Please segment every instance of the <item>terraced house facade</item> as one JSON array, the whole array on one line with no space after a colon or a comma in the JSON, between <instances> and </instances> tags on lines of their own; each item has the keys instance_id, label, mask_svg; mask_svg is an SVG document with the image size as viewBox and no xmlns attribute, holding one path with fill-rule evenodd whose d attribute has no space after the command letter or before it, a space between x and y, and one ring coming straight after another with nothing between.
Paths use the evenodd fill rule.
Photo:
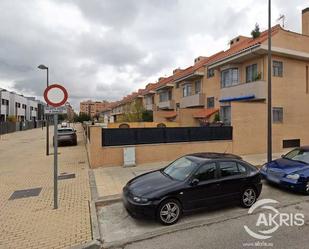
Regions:
<instances>
[{"instance_id":1,"label":"terraced house facade","mask_svg":"<svg viewBox=\"0 0 309 249\"><path fill-rule=\"evenodd\" d=\"M266 148L267 91L267 47L268 39L266 30L256 38L241 36L236 37L230 41L230 48L225 51L221 51L209 57L200 57L196 58L193 65L185 69L176 69L171 76L159 79L157 83L148 85L144 91L140 90L140 94L133 94L123 99L122 105L133 98L141 98L145 109L153 111L153 122L175 122L182 126L227 125L233 126L233 149L235 153L263 153ZM287 147L291 147L301 144L309 144L309 133L301 127L309 121L309 78L308 74L309 60L309 8L302 10L302 34L286 30L277 25L271 29L272 41L272 111L273 121L274 151L279 151ZM248 143L248 138L254 142Z\"/></svg>"}]
</instances>

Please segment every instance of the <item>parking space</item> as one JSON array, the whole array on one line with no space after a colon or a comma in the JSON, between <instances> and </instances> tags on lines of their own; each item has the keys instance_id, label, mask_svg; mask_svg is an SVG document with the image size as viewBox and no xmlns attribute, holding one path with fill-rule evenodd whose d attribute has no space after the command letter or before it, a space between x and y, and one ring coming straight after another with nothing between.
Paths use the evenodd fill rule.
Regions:
<instances>
[{"instance_id":1,"label":"parking space","mask_svg":"<svg viewBox=\"0 0 309 249\"><path fill-rule=\"evenodd\" d=\"M237 206L227 207L215 210L206 210L202 212L184 216L177 224L170 226L163 226L154 221L148 220L141 220L133 219L127 212L123 206L120 199L117 201L104 203L97 206L97 211L101 235L104 242L104 247L118 246L122 246L129 243L155 237L160 235L174 232L200 226L203 226L215 223L223 222L227 220L248 216L248 210ZM270 198L278 201L279 203L276 207L281 208L306 201L309 201L309 197L286 190L271 186L267 183L264 183L262 194L259 199L263 199Z\"/></svg>"}]
</instances>

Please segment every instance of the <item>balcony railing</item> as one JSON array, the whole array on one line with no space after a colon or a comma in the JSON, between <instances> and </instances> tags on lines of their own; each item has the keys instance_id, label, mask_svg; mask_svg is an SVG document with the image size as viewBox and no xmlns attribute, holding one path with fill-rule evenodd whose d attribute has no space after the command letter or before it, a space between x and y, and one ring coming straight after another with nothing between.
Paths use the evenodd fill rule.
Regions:
<instances>
[{"instance_id":1,"label":"balcony railing","mask_svg":"<svg viewBox=\"0 0 309 249\"><path fill-rule=\"evenodd\" d=\"M174 100L169 100L167 101L159 102L157 106L161 109L174 109Z\"/></svg>"},{"instance_id":2,"label":"balcony railing","mask_svg":"<svg viewBox=\"0 0 309 249\"><path fill-rule=\"evenodd\" d=\"M254 95L254 99L265 99L267 94L267 86L266 81L264 81L258 80L260 81L256 81L247 83L243 83L236 85L224 88L221 89L221 94L220 99L234 98L241 97L250 96Z\"/></svg>"},{"instance_id":3,"label":"balcony railing","mask_svg":"<svg viewBox=\"0 0 309 249\"><path fill-rule=\"evenodd\" d=\"M114 109L111 111L111 115L113 115L122 114L123 112L123 110L121 109Z\"/></svg>"},{"instance_id":4,"label":"balcony railing","mask_svg":"<svg viewBox=\"0 0 309 249\"><path fill-rule=\"evenodd\" d=\"M201 93L197 93L199 94L193 94L195 95L188 96L181 98L180 103L180 108L195 107L200 106L204 106L205 104L205 94Z\"/></svg>"}]
</instances>

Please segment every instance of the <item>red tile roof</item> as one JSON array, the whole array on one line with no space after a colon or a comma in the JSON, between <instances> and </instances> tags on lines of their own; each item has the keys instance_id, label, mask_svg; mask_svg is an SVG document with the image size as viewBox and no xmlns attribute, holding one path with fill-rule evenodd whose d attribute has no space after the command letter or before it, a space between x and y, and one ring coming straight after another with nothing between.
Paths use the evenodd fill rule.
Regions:
<instances>
[{"instance_id":1,"label":"red tile roof","mask_svg":"<svg viewBox=\"0 0 309 249\"><path fill-rule=\"evenodd\" d=\"M173 75L167 77L163 77L156 83L151 83L147 85L145 89L139 89L138 92L134 92L128 95L121 100L113 103L112 108L129 102L139 95L146 95L149 91L158 89L160 87L165 85L169 83L173 83L174 80L180 79L189 75L193 73L202 67L226 58L244 50L258 44L262 43L268 39L268 30L262 31L259 37L254 39L248 37L244 37L244 39L240 41L229 49L225 51L221 51L209 57L205 57L193 65L185 69L181 70ZM280 25L275 25L277 26L272 27L272 36L278 32L281 28Z\"/></svg>"},{"instance_id":2,"label":"red tile roof","mask_svg":"<svg viewBox=\"0 0 309 249\"><path fill-rule=\"evenodd\" d=\"M194 64L195 65L189 67L174 75L174 80L176 80L184 77L193 73L197 70L206 65L208 62L213 60L220 56L225 51L221 51L209 57L206 57L202 59L198 62Z\"/></svg>"},{"instance_id":3,"label":"red tile roof","mask_svg":"<svg viewBox=\"0 0 309 249\"><path fill-rule=\"evenodd\" d=\"M193 114L194 119L195 118L208 118L219 111L219 109L204 109L202 110L197 111L195 114Z\"/></svg>"},{"instance_id":4,"label":"red tile roof","mask_svg":"<svg viewBox=\"0 0 309 249\"><path fill-rule=\"evenodd\" d=\"M219 60L223 59L240 52L246 49L256 45L260 44L264 42L268 39L268 30L264 30L266 31L261 32L260 36L254 39L255 38L248 38L241 41L236 44L229 49L225 51L212 60L208 61L208 64L215 62ZM276 34L281 28L279 24L271 28L271 34L272 36Z\"/></svg>"}]
</instances>

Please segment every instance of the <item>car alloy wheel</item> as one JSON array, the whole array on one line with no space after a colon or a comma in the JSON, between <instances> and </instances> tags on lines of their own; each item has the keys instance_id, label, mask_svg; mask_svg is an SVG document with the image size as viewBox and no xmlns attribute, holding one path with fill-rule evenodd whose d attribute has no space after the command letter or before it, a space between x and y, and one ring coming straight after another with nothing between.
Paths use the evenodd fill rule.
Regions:
<instances>
[{"instance_id":1,"label":"car alloy wheel","mask_svg":"<svg viewBox=\"0 0 309 249\"><path fill-rule=\"evenodd\" d=\"M256 191L252 188L246 188L243 192L242 196L242 200L241 202L242 206L246 207L250 207L255 203L256 199Z\"/></svg>"},{"instance_id":2,"label":"car alloy wheel","mask_svg":"<svg viewBox=\"0 0 309 249\"><path fill-rule=\"evenodd\" d=\"M161 223L165 225L171 225L175 223L176 223L180 216L181 212L180 205L178 201L174 200L167 200L161 204L159 210L158 217Z\"/></svg>"}]
</instances>

